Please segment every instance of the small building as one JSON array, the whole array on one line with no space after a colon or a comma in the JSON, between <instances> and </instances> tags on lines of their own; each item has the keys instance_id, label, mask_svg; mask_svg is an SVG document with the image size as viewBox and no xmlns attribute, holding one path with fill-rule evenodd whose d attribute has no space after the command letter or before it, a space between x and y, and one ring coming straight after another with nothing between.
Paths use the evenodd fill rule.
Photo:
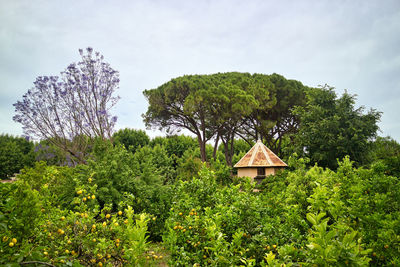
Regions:
<instances>
[{"instance_id":1,"label":"small building","mask_svg":"<svg viewBox=\"0 0 400 267\"><path fill-rule=\"evenodd\" d=\"M256 144L233 166L238 169L238 177L252 177L255 181L260 182L267 176L276 174L279 171L287 167L287 164L284 162L262 143L259 139Z\"/></svg>"}]
</instances>

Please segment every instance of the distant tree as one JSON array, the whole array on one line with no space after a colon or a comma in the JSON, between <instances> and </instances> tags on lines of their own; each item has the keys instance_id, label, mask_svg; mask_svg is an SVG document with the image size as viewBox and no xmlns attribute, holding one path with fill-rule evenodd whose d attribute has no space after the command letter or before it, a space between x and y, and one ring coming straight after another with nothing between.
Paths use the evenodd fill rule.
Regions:
<instances>
[{"instance_id":1,"label":"distant tree","mask_svg":"<svg viewBox=\"0 0 400 267\"><path fill-rule=\"evenodd\" d=\"M252 92L257 92L263 95L263 100L268 100L269 98L267 85L255 82L251 75L247 73L220 73L209 75L190 75L173 79L167 83L155 89L143 91L145 96L149 102L149 106L147 112L143 115L145 123L147 127L157 127L160 129L166 129L168 133L177 130L186 129L196 135L200 148L202 162L206 161L206 143L213 138L215 139L214 150L214 157L218 146L219 139L227 148L226 160L230 166L233 148L228 146L234 138L237 130L242 123L242 119L252 111L252 109L260 104L267 105L267 101L262 102L256 102Z\"/></svg>"},{"instance_id":2,"label":"distant tree","mask_svg":"<svg viewBox=\"0 0 400 267\"><path fill-rule=\"evenodd\" d=\"M232 166L232 159L234 152L234 140L238 131L244 122L244 118L252 112L253 110L261 105L266 106L272 104L269 98L269 88L264 84L247 73L241 73L233 72L231 73L223 73L210 76L216 86L210 92L211 123L210 127L214 128L216 134L213 154L213 158L216 159L216 152L218 148L218 142L220 139L224 147L224 152L225 160L228 166ZM263 101L256 101L255 94L263 95Z\"/></svg>"},{"instance_id":3,"label":"distant tree","mask_svg":"<svg viewBox=\"0 0 400 267\"><path fill-rule=\"evenodd\" d=\"M184 135L169 135L171 136L160 137L156 137L151 140L149 144L150 146L154 147L157 145L164 147L169 157L175 158L179 158L182 157L185 152L185 151L194 149L198 147L198 143L196 139L192 137Z\"/></svg>"},{"instance_id":4,"label":"distant tree","mask_svg":"<svg viewBox=\"0 0 400 267\"><path fill-rule=\"evenodd\" d=\"M23 130L25 135L40 139L48 139L56 146L67 152L75 162L81 163L85 161L85 153L94 137L106 139L111 137L116 118L110 115L110 109L115 105L119 98L112 95L119 85L119 73L110 67L108 63L103 62L103 56L87 47L86 53L79 49L82 59L78 64L72 63L61 74L60 78L56 76L39 76L34 83L34 87L25 94L22 100L14 104L16 113L13 119L23 125Z\"/></svg>"},{"instance_id":5,"label":"distant tree","mask_svg":"<svg viewBox=\"0 0 400 267\"><path fill-rule=\"evenodd\" d=\"M299 116L300 122L299 132L295 136L295 148L300 155L305 156L311 159L311 163L317 163L321 166L336 169L337 165L337 159L341 159L347 155L354 161L361 164L365 161L369 147L369 141L376 137L378 128L377 123L380 119L381 113L371 109L365 115L363 107L355 109L355 96L350 95L346 92L338 99L333 87L326 86L322 88L316 88L310 89L307 93L307 105L304 107L296 107L295 114Z\"/></svg>"},{"instance_id":6,"label":"distant tree","mask_svg":"<svg viewBox=\"0 0 400 267\"><path fill-rule=\"evenodd\" d=\"M20 137L15 137L10 135L4 134L0 134L0 179L5 179L10 177L24 167L28 167L32 166L35 160L33 150L34 144L24 138Z\"/></svg>"},{"instance_id":7,"label":"distant tree","mask_svg":"<svg viewBox=\"0 0 400 267\"><path fill-rule=\"evenodd\" d=\"M282 76L274 73L270 75L258 74L254 74L252 78L260 83L268 85L269 91L269 99L265 99L266 93L252 92L258 102L262 103L251 112L245 119L239 133L245 140L252 141L262 140L267 146L281 157L282 142L284 137L297 132L299 125L299 117L291 112L295 106L305 106L305 93L307 89L301 82L294 80L288 80Z\"/></svg>"},{"instance_id":8,"label":"distant tree","mask_svg":"<svg viewBox=\"0 0 400 267\"><path fill-rule=\"evenodd\" d=\"M138 130L126 128L118 131L113 134L113 140L114 144L122 144L129 151L133 153L140 147L143 147L149 144L150 140L149 136L147 135L145 131L141 130Z\"/></svg>"},{"instance_id":9,"label":"distant tree","mask_svg":"<svg viewBox=\"0 0 400 267\"><path fill-rule=\"evenodd\" d=\"M384 164L385 168L385 174L393 176L400 177L400 144L395 140L388 136L386 137L377 137L371 144L371 148L368 154L369 156L368 161L373 165L380 162Z\"/></svg>"},{"instance_id":10,"label":"distant tree","mask_svg":"<svg viewBox=\"0 0 400 267\"><path fill-rule=\"evenodd\" d=\"M149 103L148 111L143 115L144 121L147 127L154 127L166 130L169 134L177 130L186 129L196 135L200 148L202 160L206 162L206 152L205 150L206 142L215 135L210 126L210 111L208 98L209 94L209 90L212 86L206 77L199 75L189 75L170 80L156 89L148 90L143 92Z\"/></svg>"},{"instance_id":11,"label":"distant tree","mask_svg":"<svg viewBox=\"0 0 400 267\"><path fill-rule=\"evenodd\" d=\"M386 137L377 137L373 142L372 141L370 153L371 151L371 157L373 161L375 160L384 159L390 157L400 156L400 144L395 140L388 136Z\"/></svg>"}]
</instances>

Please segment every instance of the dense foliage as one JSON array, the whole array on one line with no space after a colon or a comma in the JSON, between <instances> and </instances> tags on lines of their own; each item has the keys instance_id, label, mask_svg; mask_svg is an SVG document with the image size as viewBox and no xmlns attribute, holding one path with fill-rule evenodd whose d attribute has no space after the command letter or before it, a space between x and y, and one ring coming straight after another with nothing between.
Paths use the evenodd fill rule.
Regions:
<instances>
[{"instance_id":1,"label":"dense foliage","mask_svg":"<svg viewBox=\"0 0 400 267\"><path fill-rule=\"evenodd\" d=\"M149 103L148 111L143 115L146 126L166 129L168 133L175 130L186 129L197 137L203 163L207 160L206 149L206 143L214 138L214 151L216 151L219 140L223 144L225 157L227 165L231 166L234 148L234 139L238 136L245 138L248 142L263 139L269 147L279 154L281 150L282 139L288 134L296 132L298 127L298 119L291 111L292 107L304 105L305 92L307 88L297 81L289 80L277 74L267 75L232 72L207 75L187 75L173 79L155 89L145 90L144 94Z\"/></svg>"},{"instance_id":2,"label":"dense foliage","mask_svg":"<svg viewBox=\"0 0 400 267\"><path fill-rule=\"evenodd\" d=\"M19 171L15 180L0 183L0 265L13 266L166 266L306 266L400 266L400 145L389 137L375 139L380 113L372 110L365 114L363 108L355 109L355 97L346 93L338 99L332 88L307 88L297 81L287 79L277 74L218 73L211 75L193 75L176 78L158 88L143 92L151 104L144 118L147 125L173 129L186 128L196 136L174 135L150 139L143 130L123 129L111 135L113 123L104 104L86 119L81 119L82 124L93 123L100 127L86 130L77 128L67 137L51 136L36 144L23 138L0 135L1 175L6 178ZM57 84L57 78L39 78L35 84L37 91L28 93L25 102L17 103L17 119L25 123L29 105L40 98L40 93L52 88L55 99L66 93L67 86L74 93L91 89L103 91L111 104L118 100L111 95L118 81L118 74L106 64L100 64L102 57L88 49L82 63L68 67L63 77L75 74L74 78ZM267 176L261 184L255 184L247 177L237 178L232 167L251 147L254 140L260 138L277 152L282 152L290 168L273 176ZM54 131L61 133L67 129L56 120ZM50 118L57 115L57 109L49 109ZM97 105L86 98L89 110ZM103 83L103 77L109 77L109 83ZM72 111L65 116L79 116ZM105 76L95 76L105 70ZM87 70L93 79L88 81Z\"/></svg>"},{"instance_id":3,"label":"dense foliage","mask_svg":"<svg viewBox=\"0 0 400 267\"><path fill-rule=\"evenodd\" d=\"M291 158L289 162L290 169L276 176L270 176L262 184L256 185L243 178L232 178L230 168L224 163L224 154L218 150L216 159L208 163L208 167L201 162L199 149L193 139L184 136L154 138L147 146L140 147L133 153L121 145L116 145L98 140L94 145L92 158L88 160L88 164L73 167L48 165L44 162L36 163L34 167L22 170L16 182L0 184L0 197L1 264L12 263L46 262L58 266L68 265L79 266L113 266L117 265L140 266L156 265L168 255L169 264L173 266L195 265L200 266L276 266L284 263L288 266L310 266L315 265L338 266L342 265L361 266L400 265L400 177L388 175L384 159L378 160L368 168L355 168L348 158L340 162L336 171L315 166L307 168L307 160ZM165 252L155 252L152 244L165 247ZM237 146L247 150L246 144L239 141ZM214 149L210 146L207 153L212 154ZM239 149L237 157L244 152Z\"/></svg>"},{"instance_id":4,"label":"dense foliage","mask_svg":"<svg viewBox=\"0 0 400 267\"><path fill-rule=\"evenodd\" d=\"M32 166L35 158L34 156L33 149L34 146L32 142L30 142L24 138L20 137L16 137L4 134L0 134L0 179L4 179L9 178L15 174L19 172L19 170L26 166L27 167Z\"/></svg>"},{"instance_id":5,"label":"dense foliage","mask_svg":"<svg viewBox=\"0 0 400 267\"><path fill-rule=\"evenodd\" d=\"M377 124L382 113L372 110L364 114L364 107L355 108L355 97L345 93L338 99L332 87L310 89L307 93L307 105L304 107L297 107L295 113L298 114L300 121L299 133L294 136L295 149L298 153L311 159L312 164L317 163L321 166L333 169L337 168L337 163L336 159L341 159L347 155L354 161L361 165L367 163L367 156L370 148L369 141L373 140L376 136L378 128Z\"/></svg>"}]
</instances>

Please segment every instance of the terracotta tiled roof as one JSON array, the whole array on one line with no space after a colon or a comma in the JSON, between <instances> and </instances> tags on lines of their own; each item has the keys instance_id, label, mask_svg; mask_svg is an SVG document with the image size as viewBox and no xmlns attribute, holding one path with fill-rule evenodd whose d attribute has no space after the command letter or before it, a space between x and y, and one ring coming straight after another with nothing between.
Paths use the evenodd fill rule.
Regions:
<instances>
[{"instance_id":1,"label":"terracotta tiled roof","mask_svg":"<svg viewBox=\"0 0 400 267\"><path fill-rule=\"evenodd\" d=\"M287 167L287 164L285 163L269 149L259 140L258 140L256 144L239 160L239 162L234 165L235 168L246 167Z\"/></svg>"}]
</instances>

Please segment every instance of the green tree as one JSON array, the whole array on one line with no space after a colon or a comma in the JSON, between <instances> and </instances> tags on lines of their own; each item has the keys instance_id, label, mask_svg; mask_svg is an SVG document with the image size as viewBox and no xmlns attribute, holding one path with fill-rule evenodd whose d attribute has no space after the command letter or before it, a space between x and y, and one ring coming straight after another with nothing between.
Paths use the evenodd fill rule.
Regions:
<instances>
[{"instance_id":1,"label":"green tree","mask_svg":"<svg viewBox=\"0 0 400 267\"><path fill-rule=\"evenodd\" d=\"M268 85L269 90L270 100L265 99L265 93L261 93L257 91L252 92L256 99L261 104L252 111L246 118L240 130L240 136L249 141L251 140L255 141L260 139L272 150L277 154L282 156L281 150L284 137L297 132L299 124L299 119L297 115L293 114L292 109L297 106L305 106L305 93L307 89L301 82L294 80L289 80L278 74L275 73L270 75L258 74L253 74L253 79L260 83Z\"/></svg>"},{"instance_id":2,"label":"green tree","mask_svg":"<svg viewBox=\"0 0 400 267\"><path fill-rule=\"evenodd\" d=\"M34 155L33 150L34 144L24 138L20 137L16 137L6 134L2 134L0 137L0 179L8 178L21 169L26 166L28 167L33 165L34 161Z\"/></svg>"},{"instance_id":3,"label":"green tree","mask_svg":"<svg viewBox=\"0 0 400 267\"><path fill-rule=\"evenodd\" d=\"M219 139L223 142L226 147L226 160L230 166L233 148L233 140L239 127L242 123L244 117L251 113L252 110L259 105L267 105L269 100L269 84L257 81L249 73L240 73L232 72L230 73L220 73L209 75L190 75L173 79L167 83L155 89L149 90L145 90L144 94L149 102L149 107L147 111L143 116L147 127L157 127L171 132L175 130L186 129L196 135L199 144L201 155L201 160L206 162L206 143L213 138L215 139L214 150L214 157L218 146ZM258 93L263 101L256 102L254 94ZM231 144L230 148L227 147Z\"/></svg>"},{"instance_id":4,"label":"green tree","mask_svg":"<svg viewBox=\"0 0 400 267\"><path fill-rule=\"evenodd\" d=\"M129 151L133 153L140 147L143 147L150 143L150 139L149 137L144 130L138 130L127 128L118 131L113 134L113 140L114 144L122 144Z\"/></svg>"},{"instance_id":5,"label":"green tree","mask_svg":"<svg viewBox=\"0 0 400 267\"><path fill-rule=\"evenodd\" d=\"M206 142L211 139L214 135L210 126L210 110L209 105L210 103L207 99L209 95L209 91L212 86L206 76L202 75L187 75L182 77L176 78L162 85L155 89L147 90L143 92L149 103L148 111L143 115L144 121L147 127L155 127L160 129L165 129L169 134L177 130L186 129L196 135L200 147L202 160L206 162L206 152L205 150Z\"/></svg>"},{"instance_id":6,"label":"green tree","mask_svg":"<svg viewBox=\"0 0 400 267\"><path fill-rule=\"evenodd\" d=\"M325 86L324 87L310 89L307 93L307 103L306 107L297 107L294 113L300 117L300 126L298 134L295 135L295 149L299 155L311 158L311 163L317 163L321 166L336 169L337 165L337 159L342 159L347 155L358 164L365 163L370 141L375 137L378 129L377 123L380 119L381 113L372 109L364 114L364 107L355 108L355 96L345 93L338 99L333 87Z\"/></svg>"}]
</instances>

